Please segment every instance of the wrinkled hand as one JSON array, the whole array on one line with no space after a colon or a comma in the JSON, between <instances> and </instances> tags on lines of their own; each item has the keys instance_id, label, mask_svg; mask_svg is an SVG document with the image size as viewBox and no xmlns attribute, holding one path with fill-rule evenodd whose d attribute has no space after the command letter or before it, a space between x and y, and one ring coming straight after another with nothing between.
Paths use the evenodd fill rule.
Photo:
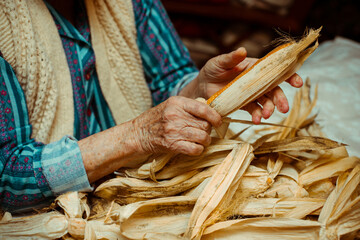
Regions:
<instances>
[{"instance_id":1,"label":"wrinkled hand","mask_svg":"<svg viewBox=\"0 0 360 240\"><path fill-rule=\"evenodd\" d=\"M196 80L199 86L199 95L200 95L207 99L227 84L243 71L250 67L255 63L257 59L251 58L246 58L247 54L245 48L240 48L230 53L221 55L220 55L209 60L201 70ZM257 124L261 122L261 118L267 119L273 114L275 107L282 113L286 113L289 109L289 105L286 97L281 88L278 86L242 109L249 112L252 116L252 121ZM303 82L300 76L295 74L286 81L291 84L290 85L297 88L302 86Z\"/></svg>"},{"instance_id":2,"label":"wrinkled hand","mask_svg":"<svg viewBox=\"0 0 360 240\"><path fill-rule=\"evenodd\" d=\"M192 99L179 96L169 98L169 99L155 107L145 112L133 120L133 125L137 136L139 149L145 153L159 153L164 152L181 153L189 155L199 155L203 151L204 147L209 145L211 141L210 133L212 125L216 127L221 126L221 116L213 109L206 104Z\"/></svg>"}]
</instances>

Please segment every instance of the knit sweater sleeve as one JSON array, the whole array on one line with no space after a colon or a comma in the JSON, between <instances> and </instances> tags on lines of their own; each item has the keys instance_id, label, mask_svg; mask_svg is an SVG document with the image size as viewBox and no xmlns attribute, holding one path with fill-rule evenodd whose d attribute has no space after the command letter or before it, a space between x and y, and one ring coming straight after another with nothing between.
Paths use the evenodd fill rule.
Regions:
<instances>
[{"instance_id":1,"label":"knit sweater sleeve","mask_svg":"<svg viewBox=\"0 0 360 240\"><path fill-rule=\"evenodd\" d=\"M176 95L184 86L197 76L198 70L191 59L188 51L180 39L168 17L166 12L160 0L133 0L134 9L137 31L137 43L139 48L148 85L151 91L154 103L158 104L172 95Z\"/></svg>"},{"instance_id":2,"label":"knit sweater sleeve","mask_svg":"<svg viewBox=\"0 0 360 240\"><path fill-rule=\"evenodd\" d=\"M46 145L31 138L32 127L29 122L25 97L22 89L10 65L0 56L0 172L1 176L0 185L0 202L2 210L15 211L28 208L33 208L46 203L56 195L66 191L88 189L90 188L86 173L83 165L79 148L76 142L73 138L66 136L57 142Z\"/></svg>"}]
</instances>

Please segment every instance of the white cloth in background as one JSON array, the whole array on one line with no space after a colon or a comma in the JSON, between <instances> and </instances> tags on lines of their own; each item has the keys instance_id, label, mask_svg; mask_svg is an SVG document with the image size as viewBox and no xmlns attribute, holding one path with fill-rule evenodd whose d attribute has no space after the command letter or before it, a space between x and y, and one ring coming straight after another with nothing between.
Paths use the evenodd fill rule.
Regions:
<instances>
[{"instance_id":1,"label":"white cloth in background","mask_svg":"<svg viewBox=\"0 0 360 240\"><path fill-rule=\"evenodd\" d=\"M324 42L318 48L306 61L298 73L304 80L308 77L310 78L312 87L312 94L316 83L319 87L318 96L318 101L313 113L318 112L317 122L323 127L323 131L327 137L333 140L348 144L347 148L350 155L360 156L360 44L355 42L338 36L335 40ZM287 96L291 106L296 89L292 88L286 82L280 85ZM251 116L243 111L236 111L232 117L236 118L251 120ZM277 111L267 122L278 122L285 116ZM244 125L236 124L232 124L231 129L237 131L244 127ZM248 136L253 131L248 131Z\"/></svg>"}]
</instances>

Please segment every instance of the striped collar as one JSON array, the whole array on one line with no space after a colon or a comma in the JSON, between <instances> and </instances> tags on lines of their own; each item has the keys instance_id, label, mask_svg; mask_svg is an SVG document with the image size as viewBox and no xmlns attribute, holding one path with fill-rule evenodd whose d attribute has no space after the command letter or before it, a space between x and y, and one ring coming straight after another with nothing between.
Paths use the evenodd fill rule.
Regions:
<instances>
[{"instance_id":1,"label":"striped collar","mask_svg":"<svg viewBox=\"0 0 360 240\"><path fill-rule=\"evenodd\" d=\"M75 26L71 23L64 17L60 14L46 1L44 1L49 10L53 17L56 25L58 29L59 34L64 37L71 38L75 40L81 41L91 46L90 39L90 30L89 26L85 7L83 1L77 1L76 12L77 10Z\"/></svg>"}]
</instances>

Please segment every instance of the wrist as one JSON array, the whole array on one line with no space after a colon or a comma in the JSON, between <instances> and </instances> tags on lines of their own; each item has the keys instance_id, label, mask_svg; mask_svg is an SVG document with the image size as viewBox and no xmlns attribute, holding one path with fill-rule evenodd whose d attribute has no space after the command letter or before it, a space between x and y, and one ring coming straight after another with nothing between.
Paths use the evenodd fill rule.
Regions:
<instances>
[{"instance_id":1,"label":"wrist","mask_svg":"<svg viewBox=\"0 0 360 240\"><path fill-rule=\"evenodd\" d=\"M200 97L204 98L205 96L205 89L206 85L205 80L204 82L200 76L201 74L200 72L199 75L196 77L180 91L179 96L182 96L194 99Z\"/></svg>"},{"instance_id":2,"label":"wrist","mask_svg":"<svg viewBox=\"0 0 360 240\"><path fill-rule=\"evenodd\" d=\"M149 152L144 145L144 142L146 142L145 136L146 136L143 125L141 117L137 117L126 123L130 125L128 126L127 127L128 131L127 136L126 148L127 146L133 154L148 154Z\"/></svg>"}]
</instances>

